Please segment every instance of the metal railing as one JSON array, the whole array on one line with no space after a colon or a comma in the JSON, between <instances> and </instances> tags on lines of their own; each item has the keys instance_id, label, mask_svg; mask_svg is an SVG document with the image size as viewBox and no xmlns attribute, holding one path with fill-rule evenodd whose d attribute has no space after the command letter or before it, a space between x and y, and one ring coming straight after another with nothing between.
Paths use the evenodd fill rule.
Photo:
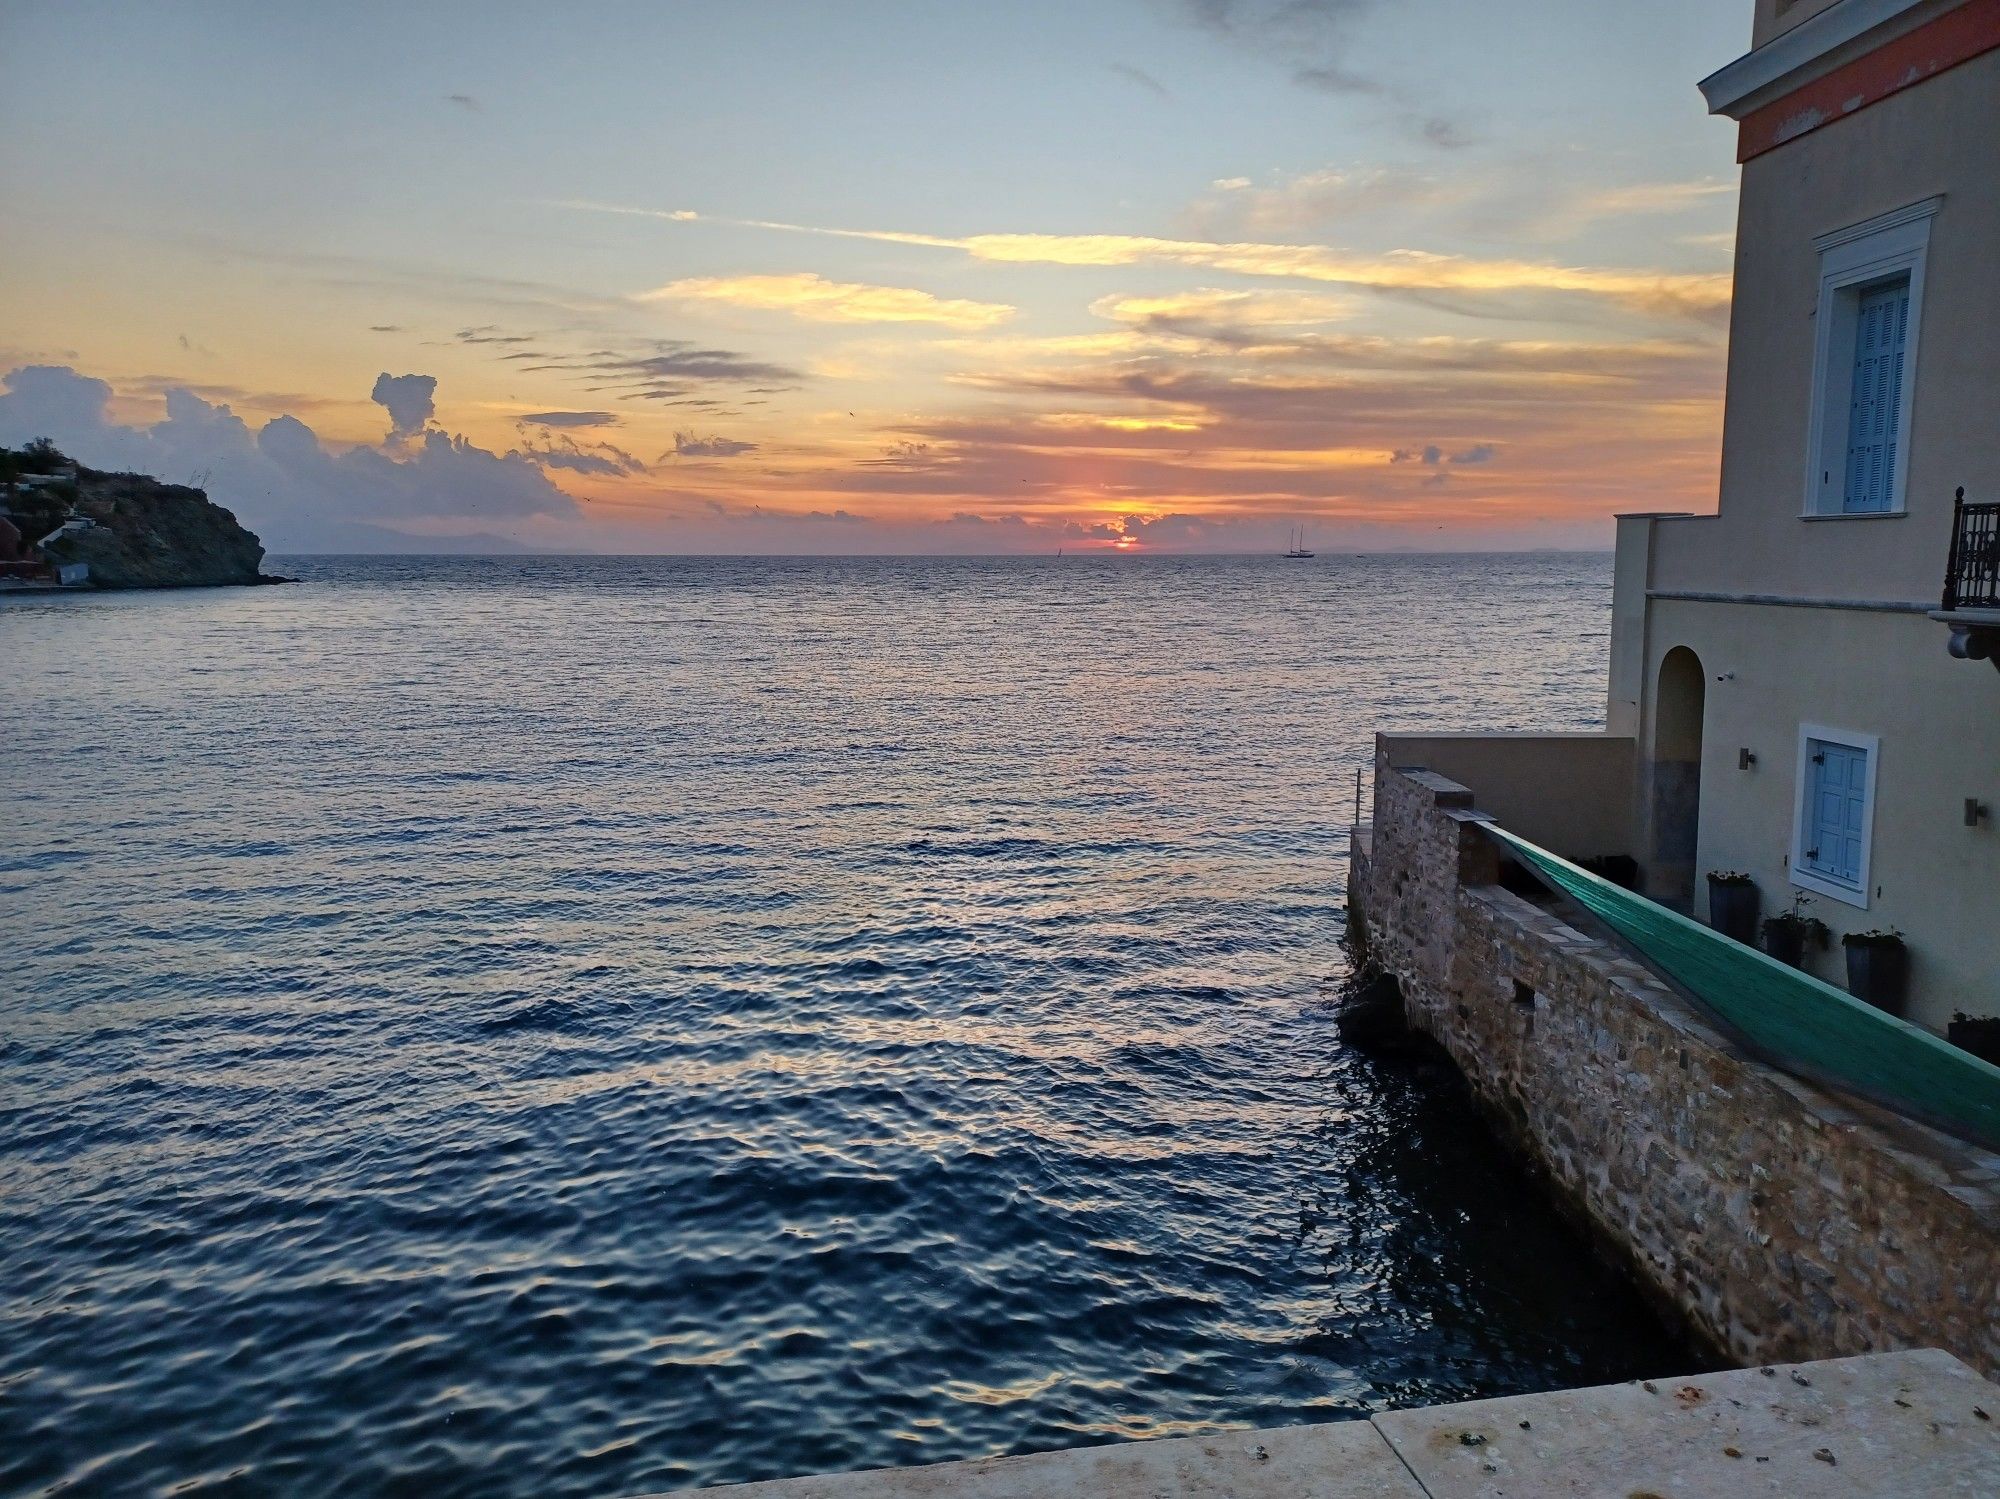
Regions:
<instances>
[{"instance_id":1,"label":"metal railing","mask_svg":"<svg viewBox=\"0 0 2000 1499\"><path fill-rule=\"evenodd\" d=\"M2000 503L1966 503L1962 486L1955 494L1954 520L1942 602L1943 610L2000 608Z\"/></svg>"}]
</instances>

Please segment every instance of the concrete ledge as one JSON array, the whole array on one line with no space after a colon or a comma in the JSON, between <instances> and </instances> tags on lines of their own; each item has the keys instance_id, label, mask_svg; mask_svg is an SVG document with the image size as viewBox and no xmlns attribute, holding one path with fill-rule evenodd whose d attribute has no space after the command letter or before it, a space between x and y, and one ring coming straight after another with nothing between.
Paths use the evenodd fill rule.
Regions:
<instances>
[{"instance_id":1,"label":"concrete ledge","mask_svg":"<svg viewBox=\"0 0 2000 1499\"><path fill-rule=\"evenodd\" d=\"M1349 1421L1187 1438L1160 1439L1036 1454L759 1483L698 1491L722 1499L1005 1499L1241 1499L1427 1499L1426 1493L1371 1421Z\"/></svg>"},{"instance_id":2,"label":"concrete ledge","mask_svg":"<svg viewBox=\"0 0 2000 1499\"><path fill-rule=\"evenodd\" d=\"M1229 1433L900 1469L775 1481L704 1491L728 1499L1069 1499L1537 1499L1584 1495L1726 1499L1748 1494L1812 1494L1818 1499L1898 1499L2000 1495L2000 1390L1943 1351L1917 1350L1392 1412L1369 1420Z\"/></svg>"},{"instance_id":3,"label":"concrete ledge","mask_svg":"<svg viewBox=\"0 0 2000 1499\"><path fill-rule=\"evenodd\" d=\"M1445 775L1420 767L1412 767L1404 771L1410 781L1430 792L1434 804L1440 807L1470 807L1475 799L1471 789Z\"/></svg>"},{"instance_id":4,"label":"concrete ledge","mask_svg":"<svg viewBox=\"0 0 2000 1499\"><path fill-rule=\"evenodd\" d=\"M2000 1425L1991 1420L1999 1391L1945 1352L1921 1350L1480 1402L1388 1414L1373 1421L1434 1499L1535 1499L1539 1496L1650 1495L1711 1499L1753 1494L1812 1495L1820 1499L1892 1499L2000 1494Z\"/></svg>"}]
</instances>

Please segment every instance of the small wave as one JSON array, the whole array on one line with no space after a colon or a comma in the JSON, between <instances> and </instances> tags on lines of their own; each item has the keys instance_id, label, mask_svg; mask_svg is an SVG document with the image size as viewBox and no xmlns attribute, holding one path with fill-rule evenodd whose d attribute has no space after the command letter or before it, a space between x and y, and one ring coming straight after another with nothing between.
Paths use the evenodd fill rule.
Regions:
<instances>
[{"instance_id":1,"label":"small wave","mask_svg":"<svg viewBox=\"0 0 2000 1499\"><path fill-rule=\"evenodd\" d=\"M1267 1425L1500 1390L1612 1381L1683 1361L1566 1229L1543 1214L1451 1093L1341 1049L1311 982L1338 964L1339 830L1377 721L1593 721L1608 562L1340 561L1338 607L1265 559L310 559L276 564L318 582L259 594L269 628L243 629L240 593L109 597L9 635L16 680L57 681L88 659L92 691L46 695L8 731L27 764L88 764L14 804L0 890L22 914L0 1004L0 1211L10 1311L0 1350L0 1492L349 1491L491 1496L632 1493L1141 1435ZM1467 621L1451 653L1411 652L1409 621L1447 595ZM1532 650L1519 642L1523 590L1535 593Z\"/></svg>"}]
</instances>

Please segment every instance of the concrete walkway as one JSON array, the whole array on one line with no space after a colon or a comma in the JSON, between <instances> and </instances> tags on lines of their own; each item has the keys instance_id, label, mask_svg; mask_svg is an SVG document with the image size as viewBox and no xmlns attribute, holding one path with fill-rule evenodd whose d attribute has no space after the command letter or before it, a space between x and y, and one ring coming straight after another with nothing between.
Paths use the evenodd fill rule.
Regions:
<instances>
[{"instance_id":1,"label":"concrete walkway","mask_svg":"<svg viewBox=\"0 0 2000 1499\"><path fill-rule=\"evenodd\" d=\"M2000 1493L2000 1390L1948 1354L1928 1349L1392 1412L1369 1420L1238 1432L834 1476L801 1478L702 1491L721 1499L1257 1499L1731 1499L1754 1495L1809 1495L1816 1499L1991 1499Z\"/></svg>"}]
</instances>

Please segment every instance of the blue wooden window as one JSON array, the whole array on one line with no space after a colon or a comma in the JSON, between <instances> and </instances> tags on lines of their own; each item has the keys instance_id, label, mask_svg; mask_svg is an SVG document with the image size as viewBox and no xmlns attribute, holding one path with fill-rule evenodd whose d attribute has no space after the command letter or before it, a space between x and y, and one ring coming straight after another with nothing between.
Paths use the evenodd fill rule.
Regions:
<instances>
[{"instance_id":1,"label":"blue wooden window","mask_svg":"<svg viewBox=\"0 0 2000 1499\"><path fill-rule=\"evenodd\" d=\"M1910 301L1910 283L1907 275L1862 291L1857 308L1843 508L1849 514L1892 510Z\"/></svg>"},{"instance_id":2,"label":"blue wooden window","mask_svg":"<svg viewBox=\"0 0 2000 1499\"><path fill-rule=\"evenodd\" d=\"M1807 803L1803 829L1802 866L1820 877L1856 887L1860 886L1867 796L1868 750L1859 747L1811 738L1807 746Z\"/></svg>"}]
</instances>

